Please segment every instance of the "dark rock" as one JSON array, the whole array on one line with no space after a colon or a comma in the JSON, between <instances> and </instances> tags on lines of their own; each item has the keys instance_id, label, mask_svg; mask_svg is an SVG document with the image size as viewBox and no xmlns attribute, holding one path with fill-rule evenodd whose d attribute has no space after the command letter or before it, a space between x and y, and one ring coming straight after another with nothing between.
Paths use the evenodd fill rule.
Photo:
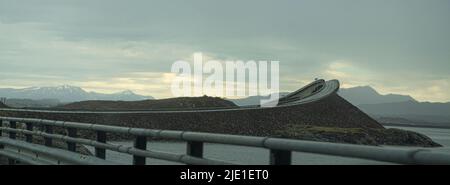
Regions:
<instances>
[{"instance_id":1,"label":"dark rock","mask_svg":"<svg viewBox=\"0 0 450 185\"><path fill-rule=\"evenodd\" d=\"M384 145L394 145L409 146L432 147L440 147L441 145L437 143L435 143L432 139L425 135L418 133L406 130L404 130L393 128L388 128L390 129L376 130L369 130L369 134L373 136L379 144Z\"/></svg>"}]
</instances>

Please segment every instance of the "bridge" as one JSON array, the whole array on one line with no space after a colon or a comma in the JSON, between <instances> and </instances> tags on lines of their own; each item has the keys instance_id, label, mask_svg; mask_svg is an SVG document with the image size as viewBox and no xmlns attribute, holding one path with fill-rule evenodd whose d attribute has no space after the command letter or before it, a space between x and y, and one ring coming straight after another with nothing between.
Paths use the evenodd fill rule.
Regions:
<instances>
[{"instance_id":1,"label":"bridge","mask_svg":"<svg viewBox=\"0 0 450 185\"><path fill-rule=\"evenodd\" d=\"M225 165L233 163L217 159L209 159L204 157L204 143L211 143L240 146L257 147L266 149L270 151L269 164L276 165L288 165L292 163L292 152L301 152L364 159L401 164L450 164L450 154L423 148L393 148L320 142L264 137L195 132L187 131L165 130L138 128L86 123L30 118L0 117L0 157L7 158L9 164L19 163L38 165L59 165L63 164L76 165L114 165L118 163L106 158L106 151L113 151L132 155L132 165L146 165L146 158L151 158L193 165ZM290 106L299 106L323 99L335 93L339 88L339 82L335 80L317 80L300 89L280 98L275 108ZM273 107L257 106L247 106L238 108L183 110L144 110L108 111L72 111L50 110L7 109L0 109L0 111L10 111L30 113L52 113L69 115L74 114L141 114L152 113L159 114L165 113L214 112L239 111L253 109L269 109ZM151 146L147 147L148 140L155 139L172 140L186 142L186 152L182 154L163 151L152 150ZM119 145L108 142L107 134L122 134L134 139L134 146ZM77 146L89 146L94 147L95 151L94 155L83 154L77 151ZM43 142L35 142L35 138L40 138ZM57 145L55 141L65 143ZM87 132L92 135L80 134Z\"/></svg>"},{"instance_id":2,"label":"bridge","mask_svg":"<svg viewBox=\"0 0 450 185\"><path fill-rule=\"evenodd\" d=\"M136 110L106 111L98 111L76 110L69 110L71 111L63 110L28 109L6 108L0 108L0 111L30 112L45 113L53 113L76 114L135 114L158 113L178 113L201 112L213 112L236 111L262 109L269 109L274 107L269 106L252 105L248 106L244 106L237 108L232 108L226 107L222 108L218 107L210 108L206 109L202 108L178 109L173 109L175 110L165 108L160 110L155 109L151 110ZM320 79L310 83L301 88L294 92L290 93L283 97L280 97L275 104L277 108L282 107L301 105L306 104L320 100L325 98L329 96L338 91L340 85L338 80L331 80L327 81ZM271 104L269 101L267 104Z\"/></svg>"}]
</instances>

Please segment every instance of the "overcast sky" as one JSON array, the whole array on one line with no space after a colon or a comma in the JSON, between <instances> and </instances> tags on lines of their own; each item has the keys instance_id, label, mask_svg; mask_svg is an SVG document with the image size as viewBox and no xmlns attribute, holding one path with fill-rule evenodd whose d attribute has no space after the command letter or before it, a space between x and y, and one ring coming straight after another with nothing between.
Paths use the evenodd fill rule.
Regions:
<instances>
[{"instance_id":1,"label":"overcast sky","mask_svg":"<svg viewBox=\"0 0 450 185\"><path fill-rule=\"evenodd\" d=\"M127 1L99 0L0 0L0 87L11 87L48 86L66 84L79 86L87 90L102 92L115 92L129 89L138 93L159 98L170 97L170 69L173 62L181 59L190 60L194 52L202 52L209 57L218 60L280 60L281 91L295 90L315 78L339 79L344 87L370 85L383 94L389 93L408 94L421 101L450 101L450 0L374 0L284 1L240 0L208 1L167 1L133 0Z\"/></svg>"}]
</instances>

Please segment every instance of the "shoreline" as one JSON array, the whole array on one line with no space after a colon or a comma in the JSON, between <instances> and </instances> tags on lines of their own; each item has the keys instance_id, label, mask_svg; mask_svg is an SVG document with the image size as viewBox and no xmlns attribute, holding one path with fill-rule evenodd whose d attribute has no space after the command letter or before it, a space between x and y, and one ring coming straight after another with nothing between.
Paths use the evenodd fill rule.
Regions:
<instances>
[{"instance_id":1,"label":"shoreline","mask_svg":"<svg viewBox=\"0 0 450 185\"><path fill-rule=\"evenodd\" d=\"M398 127L408 127L425 128L431 128L446 129L450 129L450 126L433 125L416 125L408 124L392 123L379 123L382 124L384 126L391 127L389 126Z\"/></svg>"}]
</instances>

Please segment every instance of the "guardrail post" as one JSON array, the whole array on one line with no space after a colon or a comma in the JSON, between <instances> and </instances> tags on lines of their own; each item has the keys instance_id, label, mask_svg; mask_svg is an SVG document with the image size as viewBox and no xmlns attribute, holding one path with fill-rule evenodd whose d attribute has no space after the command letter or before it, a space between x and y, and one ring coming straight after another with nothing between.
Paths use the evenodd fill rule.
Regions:
<instances>
[{"instance_id":1,"label":"guardrail post","mask_svg":"<svg viewBox=\"0 0 450 185\"><path fill-rule=\"evenodd\" d=\"M291 151L281 150L272 150L274 149L270 150L270 164L273 165L290 165L291 163L291 159L292 153Z\"/></svg>"},{"instance_id":2,"label":"guardrail post","mask_svg":"<svg viewBox=\"0 0 450 185\"><path fill-rule=\"evenodd\" d=\"M17 162L13 159L8 159L8 165L15 165L16 163Z\"/></svg>"},{"instance_id":3,"label":"guardrail post","mask_svg":"<svg viewBox=\"0 0 450 185\"><path fill-rule=\"evenodd\" d=\"M17 128L17 125L15 121L11 121L9 122L10 124L10 128L15 129ZM16 139L16 133L12 131L10 131L9 134L9 138L14 139Z\"/></svg>"},{"instance_id":4,"label":"guardrail post","mask_svg":"<svg viewBox=\"0 0 450 185\"><path fill-rule=\"evenodd\" d=\"M193 141L188 141L187 144L187 155L193 156L194 157L203 158L203 142Z\"/></svg>"},{"instance_id":5,"label":"guardrail post","mask_svg":"<svg viewBox=\"0 0 450 185\"><path fill-rule=\"evenodd\" d=\"M145 150L146 150L147 144L147 138L144 136L137 136L134 142L134 147L138 149ZM133 155L133 165L145 165L146 163L146 158L141 156Z\"/></svg>"},{"instance_id":6,"label":"guardrail post","mask_svg":"<svg viewBox=\"0 0 450 185\"><path fill-rule=\"evenodd\" d=\"M31 134L25 134L26 140L26 142L32 143L33 137L33 135ZM25 122L26 128L26 130L33 131L33 123L29 122L27 122L26 124Z\"/></svg>"},{"instance_id":7,"label":"guardrail post","mask_svg":"<svg viewBox=\"0 0 450 185\"><path fill-rule=\"evenodd\" d=\"M9 127L15 129L17 128L16 122L14 121L10 121L9 124L10 124ZM16 139L16 133L12 131L10 131L9 134L9 138L14 139ZM16 161L12 159L8 159L8 163L9 165L13 165L16 164Z\"/></svg>"},{"instance_id":8,"label":"guardrail post","mask_svg":"<svg viewBox=\"0 0 450 185\"><path fill-rule=\"evenodd\" d=\"M45 125L44 128L45 131L44 132L49 134L53 134L53 127L49 125ZM47 146L51 147L52 145L52 138L44 137L44 142L45 146Z\"/></svg>"},{"instance_id":9,"label":"guardrail post","mask_svg":"<svg viewBox=\"0 0 450 185\"><path fill-rule=\"evenodd\" d=\"M0 127L3 127L3 121L4 120L0 119ZM0 138L2 135L2 130L0 128Z\"/></svg>"},{"instance_id":10,"label":"guardrail post","mask_svg":"<svg viewBox=\"0 0 450 185\"><path fill-rule=\"evenodd\" d=\"M73 128L67 128L67 132L69 137L77 137L77 129ZM69 151L76 152L76 143L72 142L67 141L69 142L67 142L67 147Z\"/></svg>"},{"instance_id":11,"label":"guardrail post","mask_svg":"<svg viewBox=\"0 0 450 185\"><path fill-rule=\"evenodd\" d=\"M104 159L106 158L106 150L103 148L95 147L95 156L99 158ZM97 142L106 143L106 141L107 137L106 132L102 131L97 131Z\"/></svg>"}]
</instances>

